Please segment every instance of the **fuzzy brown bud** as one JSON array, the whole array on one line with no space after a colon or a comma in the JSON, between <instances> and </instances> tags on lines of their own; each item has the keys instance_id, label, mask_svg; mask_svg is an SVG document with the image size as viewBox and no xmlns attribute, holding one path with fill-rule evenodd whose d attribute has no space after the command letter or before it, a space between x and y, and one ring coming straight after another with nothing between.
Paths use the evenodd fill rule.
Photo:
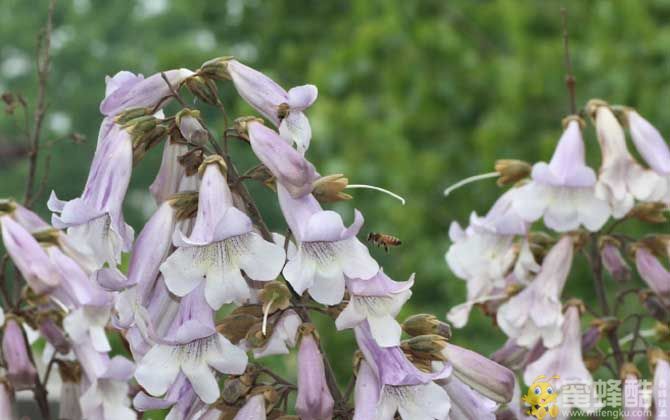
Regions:
<instances>
[{"instance_id":1,"label":"fuzzy brown bud","mask_svg":"<svg viewBox=\"0 0 670 420\"><path fill-rule=\"evenodd\" d=\"M439 320L438 318L431 314L418 314L408 317L402 324L402 329L409 335L414 337L422 335L436 334L447 339L447 340L451 338L451 327L446 323Z\"/></svg>"},{"instance_id":2,"label":"fuzzy brown bud","mask_svg":"<svg viewBox=\"0 0 670 420\"><path fill-rule=\"evenodd\" d=\"M427 334L414 337L408 340L404 340L401 344L401 348L406 352L412 355L417 359L436 361L446 361L446 359L442 352L448 344L448 342L444 337L434 334Z\"/></svg>"},{"instance_id":3,"label":"fuzzy brown bud","mask_svg":"<svg viewBox=\"0 0 670 420\"><path fill-rule=\"evenodd\" d=\"M657 224L660 223L664 223L668 221L664 213L668 212L668 207L665 203L657 202L649 202L647 203L639 203L628 213L627 217L638 219L644 222Z\"/></svg>"},{"instance_id":4,"label":"fuzzy brown bud","mask_svg":"<svg viewBox=\"0 0 670 420\"><path fill-rule=\"evenodd\" d=\"M218 100L216 92L216 85L214 81L201 76L193 76L186 79L185 84L191 93L206 103L214 105L218 103Z\"/></svg>"},{"instance_id":5,"label":"fuzzy brown bud","mask_svg":"<svg viewBox=\"0 0 670 420\"><path fill-rule=\"evenodd\" d=\"M497 181L499 186L516 184L515 183L528 177L531 173L532 167L529 163L519 160L509 159L496 160L494 168L500 175Z\"/></svg>"},{"instance_id":6,"label":"fuzzy brown bud","mask_svg":"<svg viewBox=\"0 0 670 420\"><path fill-rule=\"evenodd\" d=\"M224 56L212 59L202 64L198 72L201 75L205 77L217 80L230 80L230 75L227 68L229 59L230 61L233 57L231 56Z\"/></svg>"}]
</instances>

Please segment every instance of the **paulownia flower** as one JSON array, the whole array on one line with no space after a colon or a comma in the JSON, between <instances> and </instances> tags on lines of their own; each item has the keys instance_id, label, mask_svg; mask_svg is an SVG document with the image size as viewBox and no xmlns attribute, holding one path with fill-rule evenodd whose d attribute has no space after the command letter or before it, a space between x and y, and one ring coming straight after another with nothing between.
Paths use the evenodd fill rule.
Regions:
<instances>
[{"instance_id":1,"label":"paulownia flower","mask_svg":"<svg viewBox=\"0 0 670 420\"><path fill-rule=\"evenodd\" d=\"M581 225L592 231L598 231L610 217L610 210L606 201L595 196L596 175L594 171L586 165L584 144L578 119L569 119L549 164L540 161L533 166L530 182L519 188L514 198L514 209L526 221L533 222L542 218L546 226L560 232L575 230Z\"/></svg>"},{"instance_id":2,"label":"paulownia flower","mask_svg":"<svg viewBox=\"0 0 670 420\"><path fill-rule=\"evenodd\" d=\"M119 355L110 360L107 369L104 374L91 384L85 392L80 396L80 402L83 418L94 418L104 420L133 420L137 418L136 414L130 407L130 402L128 396L129 386L128 381L132 378L134 367L133 363Z\"/></svg>"},{"instance_id":3,"label":"paulownia flower","mask_svg":"<svg viewBox=\"0 0 670 420\"><path fill-rule=\"evenodd\" d=\"M327 384L325 376L325 369L322 355L313 332L307 331L308 327L303 329L303 334L301 338L297 357L298 373L298 388L295 406L296 411L302 420L328 420L332 418L333 413L334 401Z\"/></svg>"},{"instance_id":4,"label":"paulownia flower","mask_svg":"<svg viewBox=\"0 0 670 420\"><path fill-rule=\"evenodd\" d=\"M21 327L15 319L8 319L4 328L2 340L2 350L3 358L7 371L7 378L14 389L19 390L29 389L33 387L37 378L37 372L31 360L23 333Z\"/></svg>"},{"instance_id":5,"label":"paulownia flower","mask_svg":"<svg viewBox=\"0 0 670 420\"><path fill-rule=\"evenodd\" d=\"M659 131L636 111L627 107L625 114L632 139L639 153L647 163L649 167L659 174L664 175L670 175L670 149Z\"/></svg>"},{"instance_id":6,"label":"paulownia flower","mask_svg":"<svg viewBox=\"0 0 670 420\"><path fill-rule=\"evenodd\" d=\"M637 269L641 277L654 292L662 299L666 302L670 302L670 273L654 255L646 248L641 246L636 249L635 256Z\"/></svg>"}]
</instances>

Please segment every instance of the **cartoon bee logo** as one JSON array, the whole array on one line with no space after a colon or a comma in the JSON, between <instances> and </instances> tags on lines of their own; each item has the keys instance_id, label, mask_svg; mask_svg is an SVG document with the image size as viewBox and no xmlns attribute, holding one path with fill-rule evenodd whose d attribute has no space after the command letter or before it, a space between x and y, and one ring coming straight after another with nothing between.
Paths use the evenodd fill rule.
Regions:
<instances>
[{"instance_id":1,"label":"cartoon bee logo","mask_svg":"<svg viewBox=\"0 0 670 420\"><path fill-rule=\"evenodd\" d=\"M522 400L528 408L526 411L526 415L531 415L540 420L544 419L548 415L552 418L556 418L559 413L559 408L556 402L558 395L557 391L552 386L549 382L541 381L539 380L547 378L543 375L539 375L533 382L529 388L527 394L522 397ZM552 377L549 379L561 379L558 375Z\"/></svg>"}]
</instances>

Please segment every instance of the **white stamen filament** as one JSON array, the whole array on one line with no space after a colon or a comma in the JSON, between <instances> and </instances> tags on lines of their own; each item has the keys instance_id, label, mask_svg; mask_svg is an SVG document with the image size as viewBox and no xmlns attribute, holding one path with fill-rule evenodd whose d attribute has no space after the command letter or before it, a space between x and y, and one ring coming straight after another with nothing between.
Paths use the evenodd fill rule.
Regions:
<instances>
[{"instance_id":1,"label":"white stamen filament","mask_svg":"<svg viewBox=\"0 0 670 420\"><path fill-rule=\"evenodd\" d=\"M656 334L656 330L654 329L649 329L647 330L640 330L639 332L639 336L645 338L654 336ZM624 345L629 342L633 340L635 334L631 333L621 338L619 342L620 345Z\"/></svg>"},{"instance_id":2,"label":"white stamen filament","mask_svg":"<svg viewBox=\"0 0 670 420\"><path fill-rule=\"evenodd\" d=\"M369 189L379 191L391 196L395 198L400 201L405 206L406 201L403 197L390 191L380 187L364 184L349 184L345 189Z\"/></svg>"},{"instance_id":3,"label":"white stamen filament","mask_svg":"<svg viewBox=\"0 0 670 420\"><path fill-rule=\"evenodd\" d=\"M267 336L267 322L269 314L270 308L277 296L273 296L271 300L268 302L263 311L264 313L262 325L262 332L263 336Z\"/></svg>"},{"instance_id":4,"label":"white stamen filament","mask_svg":"<svg viewBox=\"0 0 670 420\"><path fill-rule=\"evenodd\" d=\"M491 178L495 178L501 175L496 171L493 172L491 172L477 175L466 178L452 185L445 189L444 194L447 197L450 193L459 188L470 183Z\"/></svg>"}]
</instances>

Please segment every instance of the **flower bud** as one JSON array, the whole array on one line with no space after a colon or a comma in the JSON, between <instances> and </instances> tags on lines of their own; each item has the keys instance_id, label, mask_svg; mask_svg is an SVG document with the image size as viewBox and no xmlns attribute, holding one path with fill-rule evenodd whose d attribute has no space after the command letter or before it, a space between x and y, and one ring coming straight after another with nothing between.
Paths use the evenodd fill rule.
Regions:
<instances>
[{"instance_id":1,"label":"flower bud","mask_svg":"<svg viewBox=\"0 0 670 420\"><path fill-rule=\"evenodd\" d=\"M228 62L234 57L230 56L224 56L222 57L214 58L202 64L198 72L201 75L205 77L217 80L230 80L231 78L227 68Z\"/></svg>"},{"instance_id":2,"label":"flower bud","mask_svg":"<svg viewBox=\"0 0 670 420\"><path fill-rule=\"evenodd\" d=\"M409 335L414 337L427 334L435 334L443 337L449 340L451 337L451 327L446 323L439 320L438 318L431 314L418 314L409 317L402 323L402 329Z\"/></svg>"},{"instance_id":3,"label":"flower bud","mask_svg":"<svg viewBox=\"0 0 670 420\"><path fill-rule=\"evenodd\" d=\"M317 200L322 203L330 203L340 201L352 200L352 196L343 192L342 191L348 186L348 179L341 174L331 174L317 179L313 184L313 189L312 193Z\"/></svg>"},{"instance_id":4,"label":"flower bud","mask_svg":"<svg viewBox=\"0 0 670 420\"><path fill-rule=\"evenodd\" d=\"M20 390L29 389L33 387L37 378L37 373L32 363L23 333L20 326L15 319L10 318L5 325L2 343L3 356L8 370L7 377L15 390Z\"/></svg>"},{"instance_id":5,"label":"flower bud","mask_svg":"<svg viewBox=\"0 0 670 420\"><path fill-rule=\"evenodd\" d=\"M510 185L528 177L531 173L532 167L529 163L520 160L508 159L504 159L495 161L495 171L501 174L497 182L499 186Z\"/></svg>"},{"instance_id":6,"label":"flower bud","mask_svg":"<svg viewBox=\"0 0 670 420\"><path fill-rule=\"evenodd\" d=\"M302 420L321 420L330 419L333 413L334 401L326 382L324 362L314 334L314 327L310 324L304 324L301 328L302 337L300 343L297 359L298 371L298 388L295 406L296 411Z\"/></svg>"},{"instance_id":7,"label":"flower bud","mask_svg":"<svg viewBox=\"0 0 670 420\"><path fill-rule=\"evenodd\" d=\"M244 397L248 394L252 387L252 383L248 383L241 378L243 377L229 377L224 383L221 393L221 397L225 403L232 405L240 399Z\"/></svg>"},{"instance_id":8,"label":"flower bud","mask_svg":"<svg viewBox=\"0 0 670 420\"><path fill-rule=\"evenodd\" d=\"M639 203L628 213L627 217L635 218L644 222L658 224L668 222L665 214L668 210L668 205L661 202L647 202L643 203Z\"/></svg>"},{"instance_id":9,"label":"flower bud","mask_svg":"<svg viewBox=\"0 0 670 420\"><path fill-rule=\"evenodd\" d=\"M434 334L415 336L408 340L404 340L401 344L401 348L415 360L434 361L445 361L446 359L443 352L448 343L444 337Z\"/></svg>"},{"instance_id":10,"label":"flower bud","mask_svg":"<svg viewBox=\"0 0 670 420\"><path fill-rule=\"evenodd\" d=\"M184 168L186 176L191 176L197 173L200 166L204 160L204 154L203 150L199 148L195 148L184 154L178 157L179 164L181 164Z\"/></svg>"},{"instance_id":11,"label":"flower bud","mask_svg":"<svg viewBox=\"0 0 670 420\"><path fill-rule=\"evenodd\" d=\"M245 140L249 141L249 133L248 135L249 124L253 122L257 122L260 124L264 124L264 122L261 118L253 116L242 116L244 117L239 117L234 120L234 128L238 135Z\"/></svg>"},{"instance_id":12,"label":"flower bud","mask_svg":"<svg viewBox=\"0 0 670 420\"><path fill-rule=\"evenodd\" d=\"M591 327L582 334L582 353L584 354L594 348L602 336L602 332L600 328L596 325L592 325Z\"/></svg>"},{"instance_id":13,"label":"flower bud","mask_svg":"<svg viewBox=\"0 0 670 420\"><path fill-rule=\"evenodd\" d=\"M115 122L120 125L125 126L130 123L134 120L144 117L150 117L152 113L150 108L138 107L140 108L131 108L121 112L114 119Z\"/></svg>"},{"instance_id":14,"label":"flower bud","mask_svg":"<svg viewBox=\"0 0 670 420\"><path fill-rule=\"evenodd\" d=\"M670 317L670 313L661 298L652 292L648 290L643 290L638 293L638 297L640 301L644 306L648 313L655 319L662 322L667 322Z\"/></svg>"},{"instance_id":15,"label":"flower bud","mask_svg":"<svg viewBox=\"0 0 670 420\"><path fill-rule=\"evenodd\" d=\"M184 109L176 115L176 123L182 135L188 142L197 146L202 146L206 144L209 138L209 133L202 125L200 121L200 112L196 110Z\"/></svg>"},{"instance_id":16,"label":"flower bud","mask_svg":"<svg viewBox=\"0 0 670 420\"><path fill-rule=\"evenodd\" d=\"M218 100L216 92L217 89L214 81L200 76L194 76L189 78L184 82L191 93L206 103L214 105L217 104Z\"/></svg>"},{"instance_id":17,"label":"flower bud","mask_svg":"<svg viewBox=\"0 0 670 420\"><path fill-rule=\"evenodd\" d=\"M52 318L45 317L39 321L38 327L41 334L60 354L67 354L70 350L70 343L65 336L63 331Z\"/></svg>"},{"instance_id":18,"label":"flower bud","mask_svg":"<svg viewBox=\"0 0 670 420\"><path fill-rule=\"evenodd\" d=\"M513 372L507 368L477 353L449 343L442 352L446 359L453 367L453 374L463 382L484 396L499 403L509 402L512 398L514 390L515 376Z\"/></svg>"},{"instance_id":19,"label":"flower bud","mask_svg":"<svg viewBox=\"0 0 670 420\"><path fill-rule=\"evenodd\" d=\"M603 265L607 272L617 281L622 282L630 279L631 275L631 271L630 267L623 256L620 249L620 243L614 238L605 236L601 238L601 242L600 246L601 250L601 256Z\"/></svg>"}]
</instances>

